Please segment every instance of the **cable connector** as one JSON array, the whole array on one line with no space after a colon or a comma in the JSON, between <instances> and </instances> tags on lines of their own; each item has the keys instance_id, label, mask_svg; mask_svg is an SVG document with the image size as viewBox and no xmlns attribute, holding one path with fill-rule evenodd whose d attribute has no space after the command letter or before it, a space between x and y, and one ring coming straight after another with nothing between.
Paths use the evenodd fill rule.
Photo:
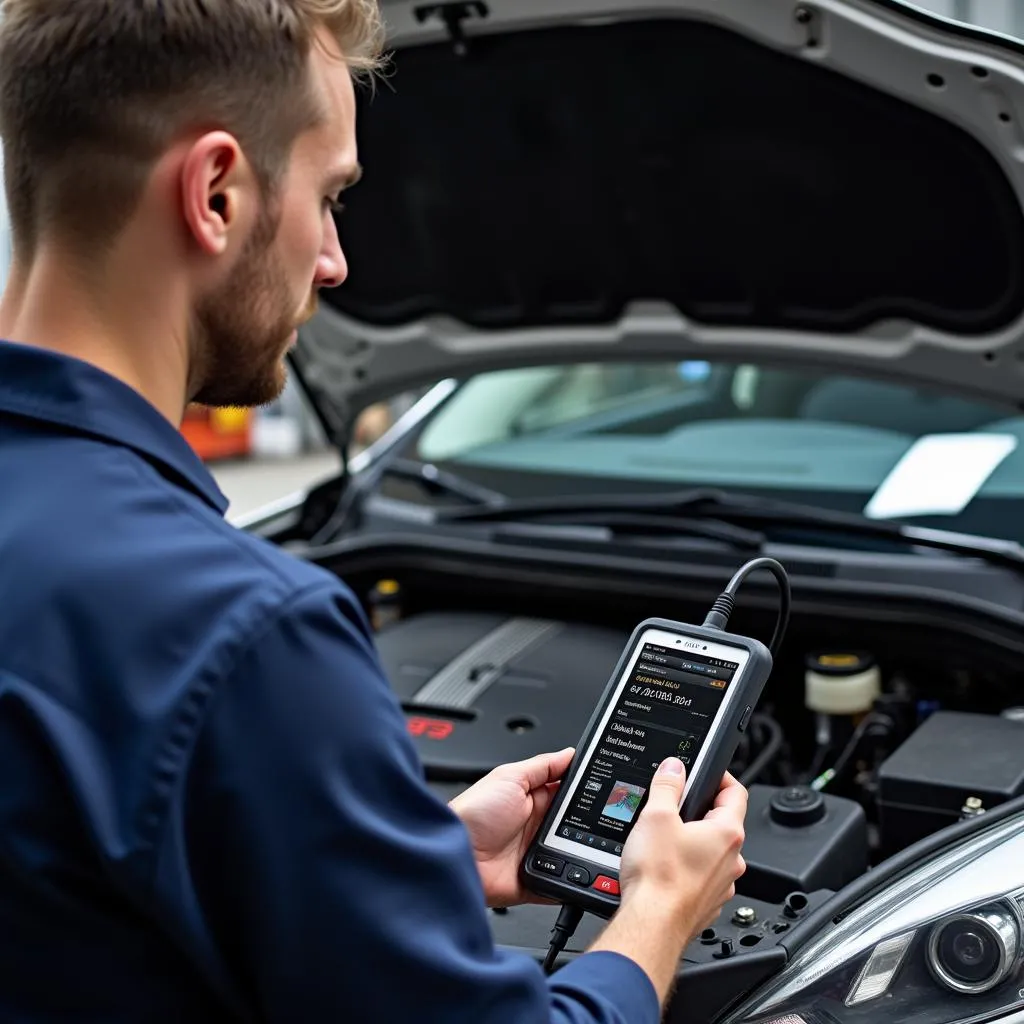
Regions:
<instances>
[{"instance_id":1,"label":"cable connector","mask_svg":"<svg viewBox=\"0 0 1024 1024\"><path fill-rule=\"evenodd\" d=\"M783 566L775 558L759 557L745 563L734 575L724 590L715 600L704 622L704 627L725 630L735 605L735 596L741 584L752 572L762 569L769 571L775 577L779 587L780 603L774 633L769 644L769 651L774 659L777 654L788 625L791 600L790 586L788 576Z\"/></svg>"},{"instance_id":2,"label":"cable connector","mask_svg":"<svg viewBox=\"0 0 1024 1024\"><path fill-rule=\"evenodd\" d=\"M544 972L550 975L559 954L564 950L565 946L574 933L583 915L583 911L578 907L567 904L562 906L552 931L548 952L543 965Z\"/></svg>"},{"instance_id":3,"label":"cable connector","mask_svg":"<svg viewBox=\"0 0 1024 1024\"><path fill-rule=\"evenodd\" d=\"M724 591L716 598L703 623L705 627L721 630L725 630L735 606L735 599L734 595Z\"/></svg>"}]
</instances>

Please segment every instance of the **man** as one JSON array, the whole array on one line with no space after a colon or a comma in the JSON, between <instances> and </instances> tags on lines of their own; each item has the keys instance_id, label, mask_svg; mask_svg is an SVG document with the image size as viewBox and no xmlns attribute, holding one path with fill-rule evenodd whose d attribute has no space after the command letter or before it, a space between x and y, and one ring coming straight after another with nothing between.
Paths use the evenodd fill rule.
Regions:
<instances>
[{"instance_id":1,"label":"man","mask_svg":"<svg viewBox=\"0 0 1024 1024\"><path fill-rule=\"evenodd\" d=\"M685 943L719 912L740 873L746 792L729 778L707 820L683 825L676 812L683 780L678 760L663 766L623 857L621 909L592 949L548 979L532 960L495 951L484 907L527 900L516 879L516 866L571 755L570 750L503 767L446 806L427 789L356 599L338 579L228 526L224 499L175 429L188 402L253 405L274 399L284 384L283 356L321 288L340 285L347 273L332 214L341 192L358 177L352 76L375 66L381 32L375 0L3 0L0 10L0 119L15 259L0 310L0 762L0 1020L137 1022L438 1020L448 1022L657 1021Z\"/></svg>"}]
</instances>

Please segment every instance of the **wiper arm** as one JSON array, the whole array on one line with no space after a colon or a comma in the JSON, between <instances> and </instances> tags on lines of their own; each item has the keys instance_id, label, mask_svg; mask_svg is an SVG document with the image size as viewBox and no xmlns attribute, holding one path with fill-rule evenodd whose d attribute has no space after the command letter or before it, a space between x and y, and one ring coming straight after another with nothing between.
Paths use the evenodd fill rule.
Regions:
<instances>
[{"instance_id":1,"label":"wiper arm","mask_svg":"<svg viewBox=\"0 0 1024 1024\"><path fill-rule=\"evenodd\" d=\"M351 479L343 492L333 513L311 538L309 544L314 547L336 536L347 528L351 517L384 476L390 475L415 482L432 494L447 494L460 498L475 510L482 508L498 508L507 503L504 495L473 483L430 464L406 459L395 459L373 464L361 474Z\"/></svg>"},{"instance_id":2,"label":"wiper arm","mask_svg":"<svg viewBox=\"0 0 1024 1024\"><path fill-rule=\"evenodd\" d=\"M690 522L709 519L718 521L719 525L744 524L761 529L773 526L812 529L842 536L874 539L910 546L921 546L977 558L1024 572L1024 548L1013 542L871 519L859 514L742 494L731 494L708 487L653 495L600 494L505 502L500 507L446 510L438 514L439 521L492 522L556 518L577 521L579 516L587 516L593 521L626 513L670 517L683 517Z\"/></svg>"}]
</instances>

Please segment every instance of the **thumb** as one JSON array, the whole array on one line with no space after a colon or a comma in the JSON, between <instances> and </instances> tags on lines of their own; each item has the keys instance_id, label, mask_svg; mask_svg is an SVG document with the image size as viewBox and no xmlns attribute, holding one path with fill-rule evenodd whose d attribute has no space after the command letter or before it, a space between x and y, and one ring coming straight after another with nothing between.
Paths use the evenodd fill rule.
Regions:
<instances>
[{"instance_id":1,"label":"thumb","mask_svg":"<svg viewBox=\"0 0 1024 1024\"><path fill-rule=\"evenodd\" d=\"M685 768L681 760L675 757L669 757L662 762L652 779L648 805L660 806L666 808L677 809L683 793L686 775Z\"/></svg>"},{"instance_id":2,"label":"thumb","mask_svg":"<svg viewBox=\"0 0 1024 1024\"><path fill-rule=\"evenodd\" d=\"M539 754L523 761L501 766L500 771L507 777L515 778L529 792L548 784L559 781L566 771L574 753L574 748L570 747L557 752Z\"/></svg>"}]
</instances>

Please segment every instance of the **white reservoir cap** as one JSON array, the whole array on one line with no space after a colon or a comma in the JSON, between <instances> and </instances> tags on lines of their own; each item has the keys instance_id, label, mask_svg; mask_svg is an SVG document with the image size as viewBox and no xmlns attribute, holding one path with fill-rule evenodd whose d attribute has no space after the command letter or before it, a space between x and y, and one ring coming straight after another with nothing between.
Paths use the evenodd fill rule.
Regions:
<instances>
[{"instance_id":1,"label":"white reservoir cap","mask_svg":"<svg viewBox=\"0 0 1024 1024\"><path fill-rule=\"evenodd\" d=\"M881 672L872 656L858 652L830 652L810 655L806 661L805 684L805 705L816 713L840 716L860 714L870 711L881 692Z\"/></svg>"}]
</instances>

